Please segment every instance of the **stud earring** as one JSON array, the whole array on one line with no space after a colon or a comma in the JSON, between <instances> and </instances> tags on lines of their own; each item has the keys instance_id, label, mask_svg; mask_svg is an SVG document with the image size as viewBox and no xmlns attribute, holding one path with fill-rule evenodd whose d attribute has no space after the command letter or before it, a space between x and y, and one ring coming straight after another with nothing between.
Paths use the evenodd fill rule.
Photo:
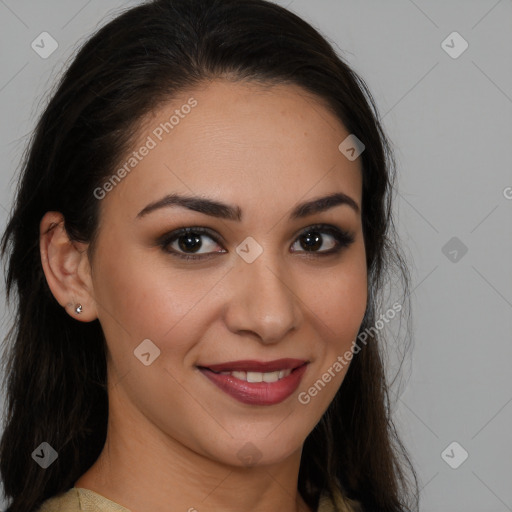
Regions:
<instances>
[{"instance_id":1,"label":"stud earring","mask_svg":"<svg viewBox=\"0 0 512 512\"><path fill-rule=\"evenodd\" d=\"M82 311L82 306L81 304L77 304L75 308L75 312L78 314L80 314Z\"/></svg>"}]
</instances>

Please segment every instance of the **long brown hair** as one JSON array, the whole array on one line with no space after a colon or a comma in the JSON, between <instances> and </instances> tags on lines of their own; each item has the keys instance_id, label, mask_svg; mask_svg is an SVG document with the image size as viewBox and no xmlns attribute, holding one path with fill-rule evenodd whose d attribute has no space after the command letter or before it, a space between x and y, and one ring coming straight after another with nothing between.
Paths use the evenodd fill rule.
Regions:
<instances>
[{"instance_id":1,"label":"long brown hair","mask_svg":"<svg viewBox=\"0 0 512 512\"><path fill-rule=\"evenodd\" d=\"M2 258L8 253L6 285L8 299L17 298L4 362L7 394L5 425L0 445L0 468L5 495L11 502L6 512L32 512L46 499L69 489L99 456L106 439L108 404L104 334L98 320L88 323L76 322L55 300L46 282L39 250L39 222L47 211L61 211L70 239L90 243L89 252L92 256L99 218L99 202L94 192L110 175L135 138L141 118L175 95L206 80L226 76L263 83L293 83L323 99L345 128L364 143L362 215L368 273L368 304L360 333L374 326L379 309L387 306L378 299L392 273L402 282L404 306L408 296L409 274L398 246L391 208L395 166L390 145L380 124L376 105L364 81L336 54L328 42L310 25L286 9L265 0L153 0L126 11L98 31L77 53L41 116L24 157L14 206L1 243ZM391 419L389 391L382 364L383 336L374 329L353 359L339 392L305 443L299 473L299 491L309 506L316 509L321 493L340 494L358 503L363 511L395 512L418 509L417 477ZM58 451L58 459L44 470L30 456L44 440Z\"/></svg>"}]
</instances>

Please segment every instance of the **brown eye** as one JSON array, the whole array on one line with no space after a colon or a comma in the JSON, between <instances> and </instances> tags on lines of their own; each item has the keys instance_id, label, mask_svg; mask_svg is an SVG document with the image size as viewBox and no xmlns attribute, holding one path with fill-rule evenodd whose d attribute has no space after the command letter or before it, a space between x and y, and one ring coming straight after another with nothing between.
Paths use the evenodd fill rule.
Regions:
<instances>
[{"instance_id":1,"label":"brown eye","mask_svg":"<svg viewBox=\"0 0 512 512\"><path fill-rule=\"evenodd\" d=\"M203 235L190 234L185 235L181 235L178 239L177 238L179 249L185 252L189 250L195 253L201 248L202 244L201 237Z\"/></svg>"},{"instance_id":2,"label":"brown eye","mask_svg":"<svg viewBox=\"0 0 512 512\"><path fill-rule=\"evenodd\" d=\"M159 242L164 251L181 258L188 259L204 259L209 257L213 254L226 251L217 251L207 250L214 248L218 243L215 236L205 228L195 227L193 228L182 228L167 235ZM204 247L206 248L206 252L197 252ZM203 239L211 241L204 244Z\"/></svg>"},{"instance_id":3,"label":"brown eye","mask_svg":"<svg viewBox=\"0 0 512 512\"><path fill-rule=\"evenodd\" d=\"M210 229L201 227L188 227L176 230L161 237L158 243L165 252L173 256L187 260L204 260L213 257L217 254L228 252L224 250L214 250L216 246L221 247L217 237ZM342 248L349 246L355 240L353 235L334 226L320 224L309 227L301 233L294 244L300 244L302 250L292 250L292 252L306 253L308 256L317 257L332 255L340 252ZM327 244L327 249L320 250Z\"/></svg>"},{"instance_id":4,"label":"brown eye","mask_svg":"<svg viewBox=\"0 0 512 512\"><path fill-rule=\"evenodd\" d=\"M348 247L354 240L354 236L347 232L333 226L325 225L312 226L303 231L296 243L300 243L305 253L310 253L314 256L320 256L338 253L344 247ZM321 250L325 243L329 246L327 249ZM324 235L327 234L327 239Z\"/></svg>"}]
</instances>

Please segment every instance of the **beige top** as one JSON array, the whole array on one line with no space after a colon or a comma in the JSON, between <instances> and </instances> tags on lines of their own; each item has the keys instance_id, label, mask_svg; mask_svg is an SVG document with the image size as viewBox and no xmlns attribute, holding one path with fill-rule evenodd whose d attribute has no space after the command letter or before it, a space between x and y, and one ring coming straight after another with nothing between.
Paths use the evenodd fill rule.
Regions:
<instances>
[{"instance_id":1,"label":"beige top","mask_svg":"<svg viewBox=\"0 0 512 512\"><path fill-rule=\"evenodd\" d=\"M41 505L37 512L130 512L130 510L120 505L89 489L73 487L66 492L48 499ZM352 512L353 508L349 508L336 498L338 509L336 509L332 501L325 496L322 496L317 512Z\"/></svg>"}]
</instances>

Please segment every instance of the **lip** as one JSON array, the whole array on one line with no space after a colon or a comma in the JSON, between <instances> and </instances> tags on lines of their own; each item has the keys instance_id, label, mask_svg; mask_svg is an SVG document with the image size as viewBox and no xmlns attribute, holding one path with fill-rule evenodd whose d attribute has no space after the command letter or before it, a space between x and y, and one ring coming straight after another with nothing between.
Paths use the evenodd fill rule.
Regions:
<instances>
[{"instance_id":1,"label":"lip","mask_svg":"<svg viewBox=\"0 0 512 512\"><path fill-rule=\"evenodd\" d=\"M246 361L241 361L212 365L208 367L201 366L197 367L213 384L236 400L245 404L254 405L274 405L283 401L296 391L308 366L308 361L293 359L282 359L270 362ZM252 383L236 378L231 375L225 375L215 372L226 371L244 371L269 372L291 368L291 374L275 382L262 382Z\"/></svg>"},{"instance_id":2,"label":"lip","mask_svg":"<svg viewBox=\"0 0 512 512\"><path fill-rule=\"evenodd\" d=\"M298 359L285 358L267 362L263 362L254 360L242 360L210 365L198 365L199 368L206 368L215 372L230 371L242 371L265 372L271 372L286 369L294 369L308 362L307 361Z\"/></svg>"}]
</instances>

